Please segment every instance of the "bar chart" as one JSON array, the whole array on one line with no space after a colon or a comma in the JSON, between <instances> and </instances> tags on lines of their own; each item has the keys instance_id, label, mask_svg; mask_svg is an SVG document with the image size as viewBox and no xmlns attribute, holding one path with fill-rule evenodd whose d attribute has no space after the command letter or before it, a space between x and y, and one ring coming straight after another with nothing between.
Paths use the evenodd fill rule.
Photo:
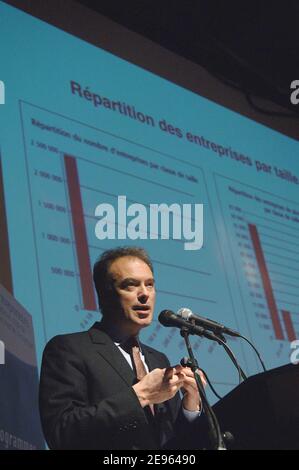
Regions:
<instances>
[{"instance_id":1,"label":"bar chart","mask_svg":"<svg viewBox=\"0 0 299 470\"><path fill-rule=\"evenodd\" d=\"M269 364L277 358L288 363L290 351L290 343L299 337L299 229L298 206L295 201L287 200L268 193L258 188L241 184L236 181L216 175L215 180L218 197L225 223L225 229L232 260L237 278L243 307L241 314L246 316L248 323L249 331L254 332L254 340L262 345Z\"/></svg>"}]
</instances>

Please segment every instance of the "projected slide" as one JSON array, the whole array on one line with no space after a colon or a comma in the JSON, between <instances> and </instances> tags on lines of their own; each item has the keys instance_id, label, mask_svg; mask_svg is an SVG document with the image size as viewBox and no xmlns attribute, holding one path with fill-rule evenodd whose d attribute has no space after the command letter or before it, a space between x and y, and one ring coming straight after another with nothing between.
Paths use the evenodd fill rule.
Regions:
<instances>
[{"instance_id":1,"label":"projected slide","mask_svg":"<svg viewBox=\"0 0 299 470\"><path fill-rule=\"evenodd\" d=\"M21 103L20 108L32 211L32 219L42 302L44 331L48 339L57 333L58 328L62 331L67 327L76 330L84 329L99 319L96 296L94 291L91 272L94 261L106 247L116 245L114 240L98 240L95 235L95 225L98 219L94 214L98 203L111 203L117 213L118 195L125 194L127 205L137 201L147 207L154 202L172 203L178 200L185 203L201 201L206 203L204 217L205 231L211 234L208 240L204 242L206 247L199 266L195 255L184 250L184 240L148 240L150 233L144 233L142 243L150 250L156 270L159 305L174 309L186 305L202 310L215 318L220 306L225 305L228 322L238 329L227 285L215 292L213 286L221 284L223 267L220 254L215 257L218 247L208 202L206 188L202 170L192 168L187 163L177 162L172 158L107 133L26 103ZM147 342L158 348L168 351L173 361L178 361L178 354L184 355L184 344L176 329L167 330L155 321L153 326L144 333ZM197 340L193 347L203 349L211 356L218 346ZM139 243L126 237L116 243ZM180 289L174 285L174 279L184 279ZM227 375L227 370L223 366L223 377L218 379L221 383ZM221 354L217 360L225 363L226 359Z\"/></svg>"},{"instance_id":2,"label":"projected slide","mask_svg":"<svg viewBox=\"0 0 299 470\"><path fill-rule=\"evenodd\" d=\"M0 57L4 66L0 78L6 85L6 104L0 107L0 146L2 175L0 187L2 250L6 252L5 262L0 267L1 278L15 298L32 316L38 368L46 342L55 335L86 330L101 318L92 279L93 263L104 250L121 245L138 245L148 250L154 265L157 290L157 302L153 324L142 333L142 340L165 353L175 365L187 353L178 329L162 327L157 320L160 310L185 307L237 330L254 342L269 368L288 363L291 352L290 344L299 334L299 247L298 236L299 202L298 142L258 124L174 84L11 7L0 2L0 29L6 40L0 43ZM238 384L238 374L219 344L193 336L192 343L200 365L205 369L220 394L224 395ZM248 344L229 337L228 342L248 376L262 370ZM154 221L156 207L161 205L160 215L167 215L167 207L176 206L167 226ZM107 213L106 236L98 229L104 207ZM203 205L203 219L199 225L195 213L198 206ZM137 206L143 211L137 224L133 216Z\"/></svg>"},{"instance_id":3,"label":"projected slide","mask_svg":"<svg viewBox=\"0 0 299 470\"><path fill-rule=\"evenodd\" d=\"M264 354L270 362L274 353L277 358L289 355L289 343L295 340L299 335L299 242L299 217L298 204L294 201L242 184L228 178L216 176L217 192L222 209L237 276L239 280L243 303L250 329L257 341L264 345Z\"/></svg>"}]
</instances>

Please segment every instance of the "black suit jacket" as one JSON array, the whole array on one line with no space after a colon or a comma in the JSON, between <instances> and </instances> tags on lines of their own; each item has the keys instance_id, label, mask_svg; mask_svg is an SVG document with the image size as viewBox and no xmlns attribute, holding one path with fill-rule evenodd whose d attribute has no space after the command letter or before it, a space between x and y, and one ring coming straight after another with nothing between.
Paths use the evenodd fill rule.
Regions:
<instances>
[{"instance_id":1,"label":"black suit jacket","mask_svg":"<svg viewBox=\"0 0 299 470\"><path fill-rule=\"evenodd\" d=\"M187 423L181 411L180 398L178 393L170 400L156 407L154 421L140 405L139 401L132 387L135 378L131 368L122 354L107 334L101 330L101 323L96 323L88 331L54 337L47 345L44 351L42 364L40 384L40 414L45 437L50 449L130 449L189 448L185 441ZM142 345L143 354L150 369L169 367L169 361L165 355L147 346Z\"/></svg>"}]
</instances>

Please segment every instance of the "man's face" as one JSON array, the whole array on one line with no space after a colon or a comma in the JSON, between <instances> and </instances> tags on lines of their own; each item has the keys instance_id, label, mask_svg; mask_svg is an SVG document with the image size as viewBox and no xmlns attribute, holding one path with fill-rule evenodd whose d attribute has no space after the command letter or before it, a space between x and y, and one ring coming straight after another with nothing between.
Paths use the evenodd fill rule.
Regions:
<instances>
[{"instance_id":1,"label":"man's face","mask_svg":"<svg viewBox=\"0 0 299 470\"><path fill-rule=\"evenodd\" d=\"M121 327L124 332L134 335L139 333L140 329L150 325L153 317L155 301L155 288L153 274L148 265L140 259L135 257L126 256L117 259L110 265L109 272L114 282L114 286L119 306L118 310L113 315L113 319L117 322L117 326Z\"/></svg>"}]
</instances>

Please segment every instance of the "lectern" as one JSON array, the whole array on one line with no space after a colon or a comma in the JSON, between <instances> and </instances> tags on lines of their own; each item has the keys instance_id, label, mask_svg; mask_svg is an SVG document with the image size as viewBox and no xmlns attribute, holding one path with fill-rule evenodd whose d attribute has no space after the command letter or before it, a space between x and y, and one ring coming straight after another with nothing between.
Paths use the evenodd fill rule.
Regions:
<instances>
[{"instance_id":1,"label":"lectern","mask_svg":"<svg viewBox=\"0 0 299 470\"><path fill-rule=\"evenodd\" d=\"M228 431L234 435L234 442L227 441L228 449L299 449L299 365L290 364L269 371L252 376L242 383L214 405L213 409L219 421L222 432Z\"/></svg>"}]
</instances>

